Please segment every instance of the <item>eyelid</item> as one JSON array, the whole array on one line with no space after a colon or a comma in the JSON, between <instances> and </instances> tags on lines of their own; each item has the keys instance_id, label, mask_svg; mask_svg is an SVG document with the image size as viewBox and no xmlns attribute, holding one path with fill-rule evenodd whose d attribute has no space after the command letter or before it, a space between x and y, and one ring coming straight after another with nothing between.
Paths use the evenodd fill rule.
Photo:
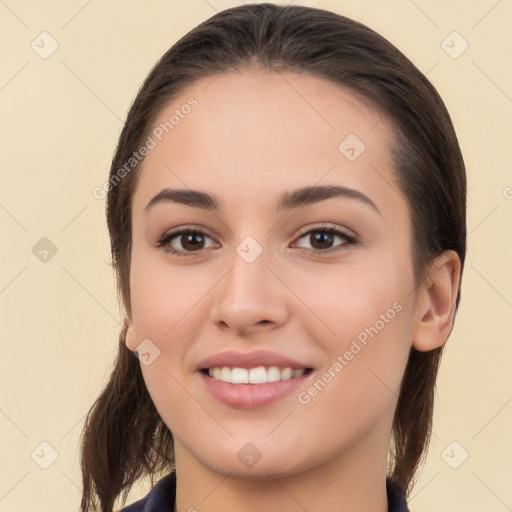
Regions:
<instances>
[{"instance_id":1,"label":"eyelid","mask_svg":"<svg viewBox=\"0 0 512 512\"><path fill-rule=\"evenodd\" d=\"M335 236L345 239L344 243L335 246L327 249L311 249L298 247L298 250L307 254L312 254L320 257L339 253L353 248L360 243L359 238L353 231L341 226L327 222L319 225L301 228L299 234L294 240L293 244L295 245L300 239L309 234L315 232L321 232L330 233Z\"/></svg>"},{"instance_id":2,"label":"eyelid","mask_svg":"<svg viewBox=\"0 0 512 512\"><path fill-rule=\"evenodd\" d=\"M170 229L166 231L157 239L156 243L156 247L159 248L167 244L173 239L177 237L182 234L186 233L195 232L204 235L213 240L216 239L209 232L208 228L201 225L185 225L179 227ZM192 254L195 252L192 251L188 254ZM175 252L181 252L180 250ZM201 251L197 251L198 254Z\"/></svg>"},{"instance_id":3,"label":"eyelid","mask_svg":"<svg viewBox=\"0 0 512 512\"><path fill-rule=\"evenodd\" d=\"M343 226L335 224L330 222L326 222L322 223L321 222L314 225L309 225L305 227L299 229L299 237L312 231L325 230L339 231L340 232L348 237L355 239L359 239L359 235L354 231Z\"/></svg>"},{"instance_id":4,"label":"eyelid","mask_svg":"<svg viewBox=\"0 0 512 512\"><path fill-rule=\"evenodd\" d=\"M159 241L170 236L175 236L181 234L185 232L198 232L202 234L208 235L210 238L214 238L210 233L209 229L201 225L190 224L192 225L185 225L167 230L159 237Z\"/></svg>"}]
</instances>

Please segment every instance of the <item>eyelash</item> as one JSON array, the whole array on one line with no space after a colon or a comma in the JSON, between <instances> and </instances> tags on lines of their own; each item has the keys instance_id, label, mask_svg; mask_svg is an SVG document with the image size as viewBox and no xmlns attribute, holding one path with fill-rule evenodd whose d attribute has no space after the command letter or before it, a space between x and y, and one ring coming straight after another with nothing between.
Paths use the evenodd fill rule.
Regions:
<instances>
[{"instance_id":1,"label":"eyelash","mask_svg":"<svg viewBox=\"0 0 512 512\"><path fill-rule=\"evenodd\" d=\"M337 252L348 249L356 245L358 241L355 237L349 234L345 231L332 225L327 224L318 226L314 228L301 230L297 239L298 240L309 234L317 232L326 233L339 236L344 239L344 243L333 248L323 250L299 248L303 251L316 253L321 255ZM156 244L158 248L164 247L173 239L183 234L197 234L211 238L203 230L192 227L183 227L162 235ZM164 252L168 253L174 256L181 257L188 257L196 255L207 249L202 249L195 251L184 252L173 249L165 248Z\"/></svg>"}]
</instances>

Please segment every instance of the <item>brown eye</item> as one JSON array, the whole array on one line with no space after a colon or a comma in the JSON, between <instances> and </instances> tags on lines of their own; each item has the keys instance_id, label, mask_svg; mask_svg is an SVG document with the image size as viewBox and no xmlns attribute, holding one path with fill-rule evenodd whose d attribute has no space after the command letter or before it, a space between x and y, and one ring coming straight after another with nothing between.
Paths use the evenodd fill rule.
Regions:
<instances>
[{"instance_id":1,"label":"brown eye","mask_svg":"<svg viewBox=\"0 0 512 512\"><path fill-rule=\"evenodd\" d=\"M357 242L354 237L338 229L335 229L331 227L318 227L302 234L298 240L304 240L305 244L299 244L299 247L312 251L320 253L325 253L338 251L353 245ZM306 246L309 244L310 248Z\"/></svg>"},{"instance_id":2,"label":"brown eye","mask_svg":"<svg viewBox=\"0 0 512 512\"><path fill-rule=\"evenodd\" d=\"M202 249L205 242L205 238L201 233L192 232L188 234L182 234L176 237L180 241L181 245L185 250L190 251L198 250Z\"/></svg>"},{"instance_id":3,"label":"brown eye","mask_svg":"<svg viewBox=\"0 0 512 512\"><path fill-rule=\"evenodd\" d=\"M312 232L309 236L309 241L313 247L313 248L321 250L330 248L334 242L335 235L331 233L324 232L320 232L316 231L317 232Z\"/></svg>"},{"instance_id":4,"label":"brown eye","mask_svg":"<svg viewBox=\"0 0 512 512\"><path fill-rule=\"evenodd\" d=\"M177 256L191 256L202 251L203 250L213 246L213 243L206 245L208 241L213 239L201 231L188 228L184 228L164 234L157 243L157 247L163 247L165 252L167 252Z\"/></svg>"}]
</instances>

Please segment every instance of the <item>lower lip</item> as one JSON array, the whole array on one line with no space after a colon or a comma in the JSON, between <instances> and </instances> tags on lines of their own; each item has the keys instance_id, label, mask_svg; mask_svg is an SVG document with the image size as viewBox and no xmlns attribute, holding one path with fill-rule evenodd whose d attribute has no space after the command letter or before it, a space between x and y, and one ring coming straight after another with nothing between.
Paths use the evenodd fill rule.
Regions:
<instances>
[{"instance_id":1,"label":"lower lip","mask_svg":"<svg viewBox=\"0 0 512 512\"><path fill-rule=\"evenodd\" d=\"M222 381L211 377L202 372L199 372L208 390L214 398L227 405L235 408L246 409L255 409L269 405L290 394L304 383L309 377L312 372L308 372L299 377L292 378L287 380L258 384L234 384Z\"/></svg>"}]
</instances>

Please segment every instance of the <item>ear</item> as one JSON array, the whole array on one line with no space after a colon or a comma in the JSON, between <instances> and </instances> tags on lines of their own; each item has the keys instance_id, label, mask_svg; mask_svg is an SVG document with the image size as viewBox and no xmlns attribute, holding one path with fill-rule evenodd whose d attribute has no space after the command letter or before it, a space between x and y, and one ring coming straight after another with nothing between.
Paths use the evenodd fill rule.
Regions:
<instances>
[{"instance_id":1,"label":"ear","mask_svg":"<svg viewBox=\"0 0 512 512\"><path fill-rule=\"evenodd\" d=\"M128 315L126 318L126 322L128 326L127 329L125 340L125 345L126 343L127 348L133 352L137 348L138 344L134 327L131 319L130 319Z\"/></svg>"},{"instance_id":2,"label":"ear","mask_svg":"<svg viewBox=\"0 0 512 512\"><path fill-rule=\"evenodd\" d=\"M456 300L459 287L460 275L460 259L455 251L450 250L445 252L434 260L430 268L426 279L420 286L418 294L418 311L419 319L414 332L412 346L419 351L429 351L444 345L451 332L453 323Z\"/></svg>"}]
</instances>

